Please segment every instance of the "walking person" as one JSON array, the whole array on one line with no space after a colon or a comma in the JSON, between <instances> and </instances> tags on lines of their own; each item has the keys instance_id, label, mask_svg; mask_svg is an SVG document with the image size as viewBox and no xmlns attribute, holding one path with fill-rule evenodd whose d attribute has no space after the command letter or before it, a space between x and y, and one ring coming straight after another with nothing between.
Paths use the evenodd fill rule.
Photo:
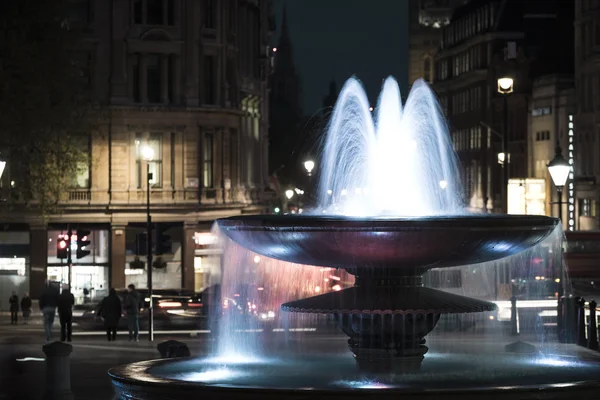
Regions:
<instances>
[{"instance_id":1,"label":"walking person","mask_svg":"<svg viewBox=\"0 0 600 400\"><path fill-rule=\"evenodd\" d=\"M74 304L74 297L69 288L68 285L65 285L59 297L58 304L58 308L59 318L61 329L61 340L62 342L66 341L71 342L72 332L72 308Z\"/></svg>"},{"instance_id":2,"label":"walking person","mask_svg":"<svg viewBox=\"0 0 600 400\"><path fill-rule=\"evenodd\" d=\"M15 291L13 291L11 297L9 298L10 312L11 320L11 324L17 325L18 318L19 304L19 300L17 295Z\"/></svg>"},{"instance_id":3,"label":"walking person","mask_svg":"<svg viewBox=\"0 0 600 400\"><path fill-rule=\"evenodd\" d=\"M128 327L129 335L129 341L135 340L136 342L139 341L139 321L140 299L140 294L135 290L135 286L131 283L128 287L128 292L125 298L125 309Z\"/></svg>"},{"instance_id":4,"label":"walking person","mask_svg":"<svg viewBox=\"0 0 600 400\"><path fill-rule=\"evenodd\" d=\"M21 301L21 308L24 321L24 324L27 325L31 314L32 305L32 301L29 295L29 293L25 292L23 297Z\"/></svg>"},{"instance_id":5,"label":"walking person","mask_svg":"<svg viewBox=\"0 0 600 400\"><path fill-rule=\"evenodd\" d=\"M52 340L52 327L54 322L56 311L58 304L58 299L59 295L57 289L53 288L49 281L46 281L44 290L39 300L39 307L42 312L46 339L48 342Z\"/></svg>"},{"instance_id":6,"label":"walking person","mask_svg":"<svg viewBox=\"0 0 600 400\"><path fill-rule=\"evenodd\" d=\"M102 300L99 311L99 315L104 319L104 324L108 341L115 341L116 339L117 327L122 314L122 309L121 302L114 288L110 288L109 295Z\"/></svg>"}]
</instances>

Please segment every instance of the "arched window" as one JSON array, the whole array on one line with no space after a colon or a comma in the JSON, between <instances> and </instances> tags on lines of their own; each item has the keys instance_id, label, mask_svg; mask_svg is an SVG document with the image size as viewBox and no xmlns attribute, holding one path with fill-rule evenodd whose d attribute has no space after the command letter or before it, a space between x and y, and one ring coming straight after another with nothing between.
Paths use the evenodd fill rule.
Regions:
<instances>
[{"instance_id":1,"label":"arched window","mask_svg":"<svg viewBox=\"0 0 600 400\"><path fill-rule=\"evenodd\" d=\"M428 82L431 82L431 59L428 57L427 56L424 60L423 73L423 79Z\"/></svg>"}]
</instances>

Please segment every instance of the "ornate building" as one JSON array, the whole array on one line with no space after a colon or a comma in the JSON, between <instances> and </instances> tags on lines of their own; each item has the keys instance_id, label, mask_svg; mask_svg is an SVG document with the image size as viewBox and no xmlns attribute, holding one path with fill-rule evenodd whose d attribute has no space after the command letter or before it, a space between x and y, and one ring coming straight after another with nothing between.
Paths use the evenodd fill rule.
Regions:
<instances>
[{"instance_id":1,"label":"ornate building","mask_svg":"<svg viewBox=\"0 0 600 400\"><path fill-rule=\"evenodd\" d=\"M81 46L93 100L108 106L108 119L100 134L89 138L90 164L81 170L60 205L62 212L45 221L33 214L1 214L3 243L15 244L9 252L0 256L23 261L5 268L19 272L10 277L0 276L0 291L5 294L16 288L38 297L45 279L71 283L78 302L105 295L109 287L124 288L129 282L145 288L146 271L130 268L137 255L144 262L147 182L146 163L141 156L144 145L154 149L154 159L147 165L151 175L150 208L156 235L154 254L160 254L164 262L155 272L155 287L200 290L210 284L208 274L220 271L205 255L207 245L212 242L211 225L216 218L263 211L262 200L268 181L268 128L269 124L268 79L271 69L271 54L268 45L274 26L270 0L109 0L93 2L79 17L85 28ZM87 236L89 254L77 259L73 251L73 266L70 271L64 260L57 257L57 240L69 230L76 236L79 231Z\"/></svg>"},{"instance_id":2,"label":"ornate building","mask_svg":"<svg viewBox=\"0 0 600 400\"><path fill-rule=\"evenodd\" d=\"M447 114L454 144L463 165L466 202L473 211L500 211L504 209L503 198L502 170L498 156L502 151L502 136L506 130L508 137L508 169L510 178L528 178L531 149L528 133L529 109L533 80L546 74L561 73L563 65L568 62L569 34L572 30L569 17L570 4L558 0L539 2L515 2L504 0L473 0L455 9L450 24L442 29L440 48L435 58L435 75L434 87ZM506 75L513 77L515 91L505 99L498 91L497 79ZM552 137L552 144L557 139Z\"/></svg>"},{"instance_id":3,"label":"ornate building","mask_svg":"<svg viewBox=\"0 0 600 400\"><path fill-rule=\"evenodd\" d=\"M441 28L449 24L451 19L453 8L467 1L463 0L411 0L409 4L409 84L411 85L417 79L422 78L429 82L434 82L434 59L440 45L441 33Z\"/></svg>"},{"instance_id":4,"label":"ornate building","mask_svg":"<svg viewBox=\"0 0 600 400\"><path fill-rule=\"evenodd\" d=\"M572 204L579 210L579 216L576 220L576 229L585 230L597 230L600 226L600 186L598 182L600 175L600 158L598 154L600 142L599 138L600 130L600 65L598 61L600 57L600 3L596 1L582 0L574 1L575 11L575 80L577 109L574 126L574 153L576 204Z\"/></svg>"},{"instance_id":5,"label":"ornate building","mask_svg":"<svg viewBox=\"0 0 600 400\"><path fill-rule=\"evenodd\" d=\"M301 82L294 63L293 47L288 26L287 11L284 7L280 36L277 45L274 49L274 63L273 72L270 78L270 123L269 136L270 144L269 153L270 172L275 175L284 184L294 182L301 167L297 149L301 144L300 132L303 115L301 100L302 95Z\"/></svg>"}]
</instances>

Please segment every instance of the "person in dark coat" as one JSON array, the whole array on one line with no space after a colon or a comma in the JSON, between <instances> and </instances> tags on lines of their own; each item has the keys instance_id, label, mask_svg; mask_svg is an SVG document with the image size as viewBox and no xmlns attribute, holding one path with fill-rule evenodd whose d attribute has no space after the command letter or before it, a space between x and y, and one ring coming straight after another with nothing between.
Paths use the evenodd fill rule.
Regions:
<instances>
[{"instance_id":1,"label":"person in dark coat","mask_svg":"<svg viewBox=\"0 0 600 400\"><path fill-rule=\"evenodd\" d=\"M12 295L9 299L10 310L11 320L11 324L12 324L16 325L18 320L19 302L18 296L17 295L15 291L14 292L13 290Z\"/></svg>"},{"instance_id":2,"label":"person in dark coat","mask_svg":"<svg viewBox=\"0 0 600 400\"><path fill-rule=\"evenodd\" d=\"M134 285L130 284L127 289L128 289L125 299L125 310L127 317L128 328L129 334L129 341L133 340L138 341L139 339L139 313L141 301L139 292L136 291Z\"/></svg>"},{"instance_id":3,"label":"person in dark coat","mask_svg":"<svg viewBox=\"0 0 600 400\"><path fill-rule=\"evenodd\" d=\"M104 320L104 324L106 331L108 341L115 341L116 339L117 327L122 314L122 309L121 302L114 288L111 288L108 296L103 299L100 307L99 314Z\"/></svg>"},{"instance_id":4,"label":"person in dark coat","mask_svg":"<svg viewBox=\"0 0 600 400\"><path fill-rule=\"evenodd\" d=\"M39 306L41 311L42 311L44 323L44 327L47 341L51 341L52 337L52 328L58 304L59 293L57 288L53 287L49 281L46 281L45 287L43 292L39 300Z\"/></svg>"},{"instance_id":5,"label":"person in dark coat","mask_svg":"<svg viewBox=\"0 0 600 400\"><path fill-rule=\"evenodd\" d=\"M72 308L74 304L74 296L70 291L68 287L64 287L59 297L58 304L58 310L61 329L61 340L62 342L66 341L71 342L72 330Z\"/></svg>"},{"instance_id":6,"label":"person in dark coat","mask_svg":"<svg viewBox=\"0 0 600 400\"><path fill-rule=\"evenodd\" d=\"M29 318L31 314L32 305L32 301L29 295L30 294L26 292L23 297L21 301L21 307L22 313L24 320L24 324L28 324Z\"/></svg>"}]
</instances>

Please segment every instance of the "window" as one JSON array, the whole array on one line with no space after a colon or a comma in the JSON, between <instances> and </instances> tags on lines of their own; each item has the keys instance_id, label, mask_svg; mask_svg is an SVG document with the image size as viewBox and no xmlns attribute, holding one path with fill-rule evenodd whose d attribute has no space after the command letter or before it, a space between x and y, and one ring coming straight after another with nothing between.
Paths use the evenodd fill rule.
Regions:
<instances>
[{"instance_id":1,"label":"window","mask_svg":"<svg viewBox=\"0 0 600 400\"><path fill-rule=\"evenodd\" d=\"M545 141L550 140L550 131L543 131L539 132L536 132L536 141Z\"/></svg>"},{"instance_id":2,"label":"window","mask_svg":"<svg viewBox=\"0 0 600 400\"><path fill-rule=\"evenodd\" d=\"M177 101L175 91L176 79L175 81L176 65L176 60L174 56L170 56L168 62L169 67L168 74L168 97L170 103L176 103Z\"/></svg>"},{"instance_id":3,"label":"window","mask_svg":"<svg viewBox=\"0 0 600 400\"><path fill-rule=\"evenodd\" d=\"M159 103L161 99L161 83L160 59L159 55L148 55L146 60L147 66L146 65L147 71L147 93L148 101L152 103Z\"/></svg>"},{"instance_id":4,"label":"window","mask_svg":"<svg viewBox=\"0 0 600 400\"><path fill-rule=\"evenodd\" d=\"M204 72L204 104L216 104L216 80L215 67L216 57L212 55L204 56L204 66L203 64Z\"/></svg>"},{"instance_id":5,"label":"window","mask_svg":"<svg viewBox=\"0 0 600 400\"><path fill-rule=\"evenodd\" d=\"M215 28L215 10L216 12L214 0L203 0L203 22L204 28L213 29Z\"/></svg>"},{"instance_id":6,"label":"window","mask_svg":"<svg viewBox=\"0 0 600 400\"><path fill-rule=\"evenodd\" d=\"M154 151L154 157L149 166L150 172L152 175L150 182L152 188L162 188L162 133L152 132L154 133L136 133L135 145L136 149L136 178L137 188L142 189L146 185L141 183L144 176L142 168L145 166L145 162L142 158L142 150L144 145L151 147Z\"/></svg>"},{"instance_id":7,"label":"window","mask_svg":"<svg viewBox=\"0 0 600 400\"><path fill-rule=\"evenodd\" d=\"M76 170L71 180L70 187L73 188L86 189L90 188L90 136L82 133L81 135L74 135L71 141L76 150L81 157L77 164Z\"/></svg>"},{"instance_id":8,"label":"window","mask_svg":"<svg viewBox=\"0 0 600 400\"><path fill-rule=\"evenodd\" d=\"M536 117L539 116L549 115L552 114L552 108L550 107L540 107L532 109L532 116Z\"/></svg>"},{"instance_id":9,"label":"window","mask_svg":"<svg viewBox=\"0 0 600 400\"><path fill-rule=\"evenodd\" d=\"M140 57L137 53L133 58L131 74L132 83L133 99L136 102L141 102L140 82L139 59Z\"/></svg>"},{"instance_id":10,"label":"window","mask_svg":"<svg viewBox=\"0 0 600 400\"><path fill-rule=\"evenodd\" d=\"M142 0L135 0L134 3L133 9L134 21L135 24L141 24L143 23L142 16L142 8L143 10Z\"/></svg>"},{"instance_id":11,"label":"window","mask_svg":"<svg viewBox=\"0 0 600 400\"><path fill-rule=\"evenodd\" d=\"M596 201L592 199L584 198L586 199L580 199L579 202L581 216L588 217L596 217Z\"/></svg>"},{"instance_id":12,"label":"window","mask_svg":"<svg viewBox=\"0 0 600 400\"><path fill-rule=\"evenodd\" d=\"M204 137L204 155L203 159L204 167L204 173L203 186L206 188L214 188L213 163L213 135L208 133Z\"/></svg>"},{"instance_id":13,"label":"window","mask_svg":"<svg viewBox=\"0 0 600 400\"><path fill-rule=\"evenodd\" d=\"M76 52L72 54L71 62L74 68L75 79L74 80L78 82L78 88L79 90L78 95L83 99L90 99L91 79L91 71L92 67L90 54L86 52Z\"/></svg>"},{"instance_id":14,"label":"window","mask_svg":"<svg viewBox=\"0 0 600 400\"><path fill-rule=\"evenodd\" d=\"M175 25L175 5L176 1L174 0L167 0L167 15L168 19L167 21L168 25L173 26Z\"/></svg>"},{"instance_id":15,"label":"window","mask_svg":"<svg viewBox=\"0 0 600 400\"><path fill-rule=\"evenodd\" d=\"M164 17L163 8L163 0L146 0L147 14L147 24L152 25L160 25L164 24L163 15Z\"/></svg>"},{"instance_id":16,"label":"window","mask_svg":"<svg viewBox=\"0 0 600 400\"><path fill-rule=\"evenodd\" d=\"M67 18L69 22L82 23L88 23L93 21L93 17L92 10L93 8L91 4L92 0L72 0L67 9L68 14Z\"/></svg>"}]
</instances>

